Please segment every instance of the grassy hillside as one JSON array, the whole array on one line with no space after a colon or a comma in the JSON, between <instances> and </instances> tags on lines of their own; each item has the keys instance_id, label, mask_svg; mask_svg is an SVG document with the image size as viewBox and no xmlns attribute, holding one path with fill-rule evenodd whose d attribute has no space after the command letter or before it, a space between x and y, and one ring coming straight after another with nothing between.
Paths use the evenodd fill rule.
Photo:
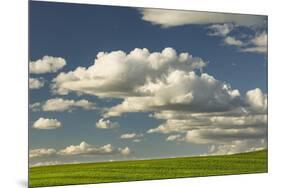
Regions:
<instances>
[{"instance_id":1,"label":"grassy hillside","mask_svg":"<svg viewBox=\"0 0 281 188\"><path fill-rule=\"evenodd\" d=\"M35 167L30 168L30 187L64 185L75 184L84 184L110 182L116 182L140 180L162 179L171 178L191 177L234 174L257 173L267 172L267 150L254 152L231 155L219 156L193 157L162 159L131 161L110 162L98 163L76 164L62 165Z\"/></svg>"}]
</instances>

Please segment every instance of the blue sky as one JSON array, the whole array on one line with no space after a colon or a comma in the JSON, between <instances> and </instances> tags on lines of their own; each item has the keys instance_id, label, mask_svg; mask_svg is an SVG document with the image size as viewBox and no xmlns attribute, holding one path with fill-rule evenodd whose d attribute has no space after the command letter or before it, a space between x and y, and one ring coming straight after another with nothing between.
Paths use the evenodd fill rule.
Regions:
<instances>
[{"instance_id":1,"label":"blue sky","mask_svg":"<svg viewBox=\"0 0 281 188\"><path fill-rule=\"evenodd\" d=\"M98 161L141 159L210 154L224 154L254 150L266 147L267 133L267 17L262 16L205 13L186 11L159 10L135 8L57 3L30 1L29 19L29 50L30 88L30 115L29 130L31 164L47 164ZM168 62L169 66L162 70L153 68L152 73L141 72L134 64L138 62L148 70L146 62L159 63L163 60ZM180 53L186 53L190 56L183 66L179 67ZM149 60L148 56L158 51L160 59ZM157 113L171 115L160 118L155 117ZM129 57L129 55L136 47L141 50ZM175 88L174 93L169 94L168 87ZM208 102L219 105L216 107L208 106ZM61 83L57 78L63 74L70 77L61 77ZM82 67L85 72L78 71L76 67ZM165 86L169 81L169 75L172 80L170 85ZM121 82L123 89L116 88ZM53 103L47 104L50 99L55 99ZM100 63L99 67L95 66L97 59ZM98 57L99 52L108 52ZM176 118L180 114L188 117ZM98 126L99 119L104 124ZM138 105L133 108L130 102ZM176 52L173 57L167 55ZM138 60L137 54L143 54ZM181 82L172 79L177 77ZM164 124L160 130L156 128ZM148 104L144 101L149 97ZM113 112L119 115L109 115ZM196 66L191 68L190 63ZM195 73L196 79L191 73Z\"/></svg>"}]
</instances>

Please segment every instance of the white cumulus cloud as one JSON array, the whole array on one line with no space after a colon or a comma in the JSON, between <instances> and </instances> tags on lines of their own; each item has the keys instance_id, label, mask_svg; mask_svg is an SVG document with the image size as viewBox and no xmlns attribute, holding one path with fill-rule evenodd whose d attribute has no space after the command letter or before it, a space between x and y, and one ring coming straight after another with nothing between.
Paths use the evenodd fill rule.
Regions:
<instances>
[{"instance_id":1,"label":"white cumulus cloud","mask_svg":"<svg viewBox=\"0 0 281 188\"><path fill-rule=\"evenodd\" d=\"M131 133L127 133L123 134L119 137L122 139L133 139L143 137L143 134Z\"/></svg>"},{"instance_id":2,"label":"white cumulus cloud","mask_svg":"<svg viewBox=\"0 0 281 188\"><path fill-rule=\"evenodd\" d=\"M208 27L208 28L210 31L208 34L208 35L213 36L222 36L220 37L226 36L233 30L235 26L233 24L227 23L223 23L225 24L214 24Z\"/></svg>"},{"instance_id":3,"label":"white cumulus cloud","mask_svg":"<svg viewBox=\"0 0 281 188\"><path fill-rule=\"evenodd\" d=\"M151 52L147 49L138 49L138 48L128 53L123 51L103 52L98 53L96 58L94 64L88 67L78 67L72 71L60 73L53 81L53 92L63 95L73 92L81 94L89 94L104 98L116 98L121 99L121 102L113 106L103 109L102 118L95 124L99 128L112 128L112 122L106 118L114 116L120 116L125 113L138 112L152 112L151 117L161 120L161 124L150 128L146 133L155 134L172 134L175 136L170 135L169 141L184 141L197 144L234 145L242 141L248 144L248 149L242 147L246 150L254 147L249 143L253 140L267 139L267 94L263 93L260 89L255 89L241 94L238 89L234 89L227 82L219 80L201 70L208 64L200 58L194 57L188 53L178 53L172 48L166 48L160 52ZM120 137L134 140L138 139L137 133L126 133ZM177 134L186 135L180 138Z\"/></svg>"},{"instance_id":4,"label":"white cumulus cloud","mask_svg":"<svg viewBox=\"0 0 281 188\"><path fill-rule=\"evenodd\" d=\"M183 139L181 135L177 134L175 135L171 135L166 138L166 141L182 141Z\"/></svg>"},{"instance_id":5,"label":"white cumulus cloud","mask_svg":"<svg viewBox=\"0 0 281 188\"><path fill-rule=\"evenodd\" d=\"M33 112L37 112L40 111L41 107L41 103L39 102L35 102L37 103L30 104L29 108L30 106L30 108Z\"/></svg>"},{"instance_id":6,"label":"white cumulus cloud","mask_svg":"<svg viewBox=\"0 0 281 188\"><path fill-rule=\"evenodd\" d=\"M63 68L66 64L66 63L65 59L60 57L45 56L41 59L39 59L35 61L30 61L29 65L29 69L30 73L35 74L52 73L54 73Z\"/></svg>"},{"instance_id":7,"label":"white cumulus cloud","mask_svg":"<svg viewBox=\"0 0 281 188\"><path fill-rule=\"evenodd\" d=\"M32 89L38 89L43 87L44 85L44 81L41 77L41 79L35 78L29 78L29 88Z\"/></svg>"},{"instance_id":8,"label":"white cumulus cloud","mask_svg":"<svg viewBox=\"0 0 281 188\"><path fill-rule=\"evenodd\" d=\"M235 106L239 105L239 100L240 94L238 90L234 90L228 85L205 73L200 76L196 75L193 71L187 73L183 71L175 70L164 77L154 82L149 82L145 85L139 88L138 91L142 94L141 96L127 97L122 103L111 108L105 114L105 116L119 116L123 113L128 112L140 112L170 109L176 110L195 111L216 111L227 110Z\"/></svg>"},{"instance_id":9,"label":"white cumulus cloud","mask_svg":"<svg viewBox=\"0 0 281 188\"><path fill-rule=\"evenodd\" d=\"M246 94L246 100L249 105L250 105L251 109L255 110L256 111L266 112L267 110L267 95L262 92L259 88L255 88L257 89L249 90Z\"/></svg>"},{"instance_id":10,"label":"white cumulus cloud","mask_svg":"<svg viewBox=\"0 0 281 188\"><path fill-rule=\"evenodd\" d=\"M120 127L119 123L117 122L113 122L109 120L106 120L102 118L96 123L96 127L100 129L111 129Z\"/></svg>"},{"instance_id":11,"label":"white cumulus cloud","mask_svg":"<svg viewBox=\"0 0 281 188\"><path fill-rule=\"evenodd\" d=\"M213 144L212 151L208 154L226 154L253 151L266 148L267 146L266 142L267 138L267 95L257 88L258 89L249 90L244 97L240 96L241 100L240 105L225 111L203 112L181 111L169 110L156 112L149 116L165 121L157 127L148 130L147 132L151 134L154 133L166 134L177 133L186 134L186 137L181 137L177 134L168 136L165 140L169 141L183 141L198 144Z\"/></svg>"},{"instance_id":12,"label":"white cumulus cloud","mask_svg":"<svg viewBox=\"0 0 281 188\"><path fill-rule=\"evenodd\" d=\"M130 155L131 151L132 150L128 147L120 148L122 147L116 148L111 145L112 144L108 144L101 146L96 146L88 143L84 141L77 145L72 145L68 146L63 149L57 150L53 148L45 148L31 149L29 152L29 157L31 161L32 166L53 165L59 164L63 164L63 162L54 161L50 161L38 162L37 158L38 159L45 158L51 158L54 160L62 156L75 156L79 155L83 156L92 155L121 155L126 156Z\"/></svg>"},{"instance_id":13,"label":"white cumulus cloud","mask_svg":"<svg viewBox=\"0 0 281 188\"><path fill-rule=\"evenodd\" d=\"M254 37L250 40L249 45L248 47L241 49L241 51L246 52L256 53L265 54L267 53L267 42L268 44L267 40L268 36L266 31L262 31L264 32L259 33Z\"/></svg>"},{"instance_id":14,"label":"white cumulus cloud","mask_svg":"<svg viewBox=\"0 0 281 188\"><path fill-rule=\"evenodd\" d=\"M128 155L130 152L129 148L127 147L123 149L121 148L116 149L110 144L98 147L87 143L84 141L83 141L78 145L72 145L68 146L64 149L61 150L57 153L60 155L110 155L117 154Z\"/></svg>"},{"instance_id":15,"label":"white cumulus cloud","mask_svg":"<svg viewBox=\"0 0 281 188\"><path fill-rule=\"evenodd\" d=\"M254 139L252 140L234 141L228 144L211 145L211 146L209 149L208 154L215 155L222 155L238 153L255 151L262 150L266 148L267 148L267 141L264 139Z\"/></svg>"},{"instance_id":16,"label":"white cumulus cloud","mask_svg":"<svg viewBox=\"0 0 281 188\"><path fill-rule=\"evenodd\" d=\"M208 35L213 36L219 36L223 38L224 44L228 45L237 46L240 52L245 52L267 54L267 32L263 32L259 34L250 40L244 42L233 36L229 36L229 33L236 27L240 27L240 26L255 30L256 27L264 27L267 21L267 16L250 15L221 13L209 12L189 11L179 10L174 10L156 9L144 8L139 10L142 15L142 20L149 22L155 25L158 25L165 28L172 27L187 25L201 25L206 26L209 30ZM241 46L245 46L242 49Z\"/></svg>"},{"instance_id":17,"label":"white cumulus cloud","mask_svg":"<svg viewBox=\"0 0 281 188\"><path fill-rule=\"evenodd\" d=\"M256 34L243 33L234 35L230 32L234 30L239 31L239 26L227 23L223 23L225 24L214 24L208 27L207 27L209 32L207 34L210 36L216 36L221 37L224 45L235 46L236 46L239 52L245 52L262 54L266 54L267 52L267 42L268 44L267 37L268 39L267 31L263 28L261 32L254 27L247 27L248 30L253 30L251 31Z\"/></svg>"},{"instance_id":18,"label":"white cumulus cloud","mask_svg":"<svg viewBox=\"0 0 281 188\"><path fill-rule=\"evenodd\" d=\"M125 156L129 155L131 151L130 152L130 148L126 147L124 149L120 149L121 154Z\"/></svg>"},{"instance_id":19,"label":"white cumulus cloud","mask_svg":"<svg viewBox=\"0 0 281 188\"><path fill-rule=\"evenodd\" d=\"M60 121L59 121L56 119L51 119L40 117L42 118L40 118L36 121L34 123L32 127L36 129L56 129L62 126Z\"/></svg>"},{"instance_id":20,"label":"white cumulus cloud","mask_svg":"<svg viewBox=\"0 0 281 188\"><path fill-rule=\"evenodd\" d=\"M170 72L174 70L190 71L203 68L207 64L200 58L194 57L187 53L182 53L178 54L173 48L166 48L161 52L149 52L147 48L141 49L137 48L127 54L122 51L114 51L109 53L103 52L98 53L94 65L87 68L83 67L79 67L73 71L65 73L63 72L58 75L53 81L53 88L54 92L63 95L72 91L94 95L102 97L110 97L123 98L129 96L134 96L139 95L138 88L144 85L149 81L156 81Z\"/></svg>"},{"instance_id":21,"label":"white cumulus cloud","mask_svg":"<svg viewBox=\"0 0 281 188\"><path fill-rule=\"evenodd\" d=\"M265 128L261 129L250 128L240 129L222 129L218 128L212 129L207 128L205 129L201 129L188 131L186 137L186 141L194 143L204 144L213 143L217 144L230 142L235 141L247 140L258 139L263 139L266 134L266 130Z\"/></svg>"},{"instance_id":22,"label":"white cumulus cloud","mask_svg":"<svg viewBox=\"0 0 281 188\"><path fill-rule=\"evenodd\" d=\"M52 148L42 148L38 149L34 149L29 151L29 158L45 157L47 157L52 156L56 154L56 150Z\"/></svg>"},{"instance_id":23,"label":"white cumulus cloud","mask_svg":"<svg viewBox=\"0 0 281 188\"><path fill-rule=\"evenodd\" d=\"M151 24L159 25L163 27L172 27L185 25L196 24L212 24L229 23L233 23L239 25L248 26L255 25L259 25L264 23L265 17L261 16L252 15L234 14L219 13L211 12L188 11L174 10L156 9L152 9L147 8L143 9L139 9L142 15L142 20L144 20L153 23Z\"/></svg>"},{"instance_id":24,"label":"white cumulus cloud","mask_svg":"<svg viewBox=\"0 0 281 188\"><path fill-rule=\"evenodd\" d=\"M244 45L243 42L233 37L229 36L228 36L224 39L224 43L228 45L239 46L240 46Z\"/></svg>"},{"instance_id":25,"label":"white cumulus cloud","mask_svg":"<svg viewBox=\"0 0 281 188\"><path fill-rule=\"evenodd\" d=\"M67 111L71 111L75 109L82 108L80 109L88 110L95 109L95 104L89 101L84 99L80 100L71 100L60 98L53 98L55 99L50 99L45 102L42 107L42 110L45 111L54 111L58 112Z\"/></svg>"}]
</instances>

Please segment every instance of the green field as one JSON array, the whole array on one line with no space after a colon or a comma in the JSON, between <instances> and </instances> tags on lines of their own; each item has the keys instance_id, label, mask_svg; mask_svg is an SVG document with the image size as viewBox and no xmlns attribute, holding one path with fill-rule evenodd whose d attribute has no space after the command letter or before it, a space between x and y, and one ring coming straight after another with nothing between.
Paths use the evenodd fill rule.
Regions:
<instances>
[{"instance_id":1,"label":"green field","mask_svg":"<svg viewBox=\"0 0 281 188\"><path fill-rule=\"evenodd\" d=\"M30 168L30 187L51 186L60 185L101 183L108 182L118 182L142 180L161 179L173 178L192 177L204 176L221 175L256 173L263 173L267 172L267 150L262 151L222 156L191 157L179 158L161 159L147 160L127 161L113 162L93 163L75 164L61 165L34 167Z\"/></svg>"}]
</instances>

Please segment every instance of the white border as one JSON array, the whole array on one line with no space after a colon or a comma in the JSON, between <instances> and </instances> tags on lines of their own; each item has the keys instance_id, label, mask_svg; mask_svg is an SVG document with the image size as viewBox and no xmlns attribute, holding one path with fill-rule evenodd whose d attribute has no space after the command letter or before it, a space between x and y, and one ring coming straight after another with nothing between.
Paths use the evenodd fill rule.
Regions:
<instances>
[{"instance_id":1,"label":"white border","mask_svg":"<svg viewBox=\"0 0 281 188\"><path fill-rule=\"evenodd\" d=\"M207 187L223 188L252 187L258 188L271 187L270 185L280 185L280 163L281 159L280 150L280 140L281 128L279 116L280 112L280 67L280 37L281 33L280 24L280 6L277 0L183 0L175 0L171 1L157 0L70 0L58 0L64 2L115 5L145 7L150 7L210 11L239 13L260 14L264 14L269 15L269 174L240 175L182 179L162 180L106 184L99 184L79 186L66 186L69 187L84 187L107 188L111 187L122 188L128 188L159 187L163 188L180 187L198 188ZM1 156L1 175L0 187L11 187L16 188L23 187L27 187L27 103L27 66L28 52L27 25L28 2L21 0L10 0L1 2L0 10L1 52L1 71L0 75L1 85L0 97L1 105Z\"/></svg>"}]
</instances>

